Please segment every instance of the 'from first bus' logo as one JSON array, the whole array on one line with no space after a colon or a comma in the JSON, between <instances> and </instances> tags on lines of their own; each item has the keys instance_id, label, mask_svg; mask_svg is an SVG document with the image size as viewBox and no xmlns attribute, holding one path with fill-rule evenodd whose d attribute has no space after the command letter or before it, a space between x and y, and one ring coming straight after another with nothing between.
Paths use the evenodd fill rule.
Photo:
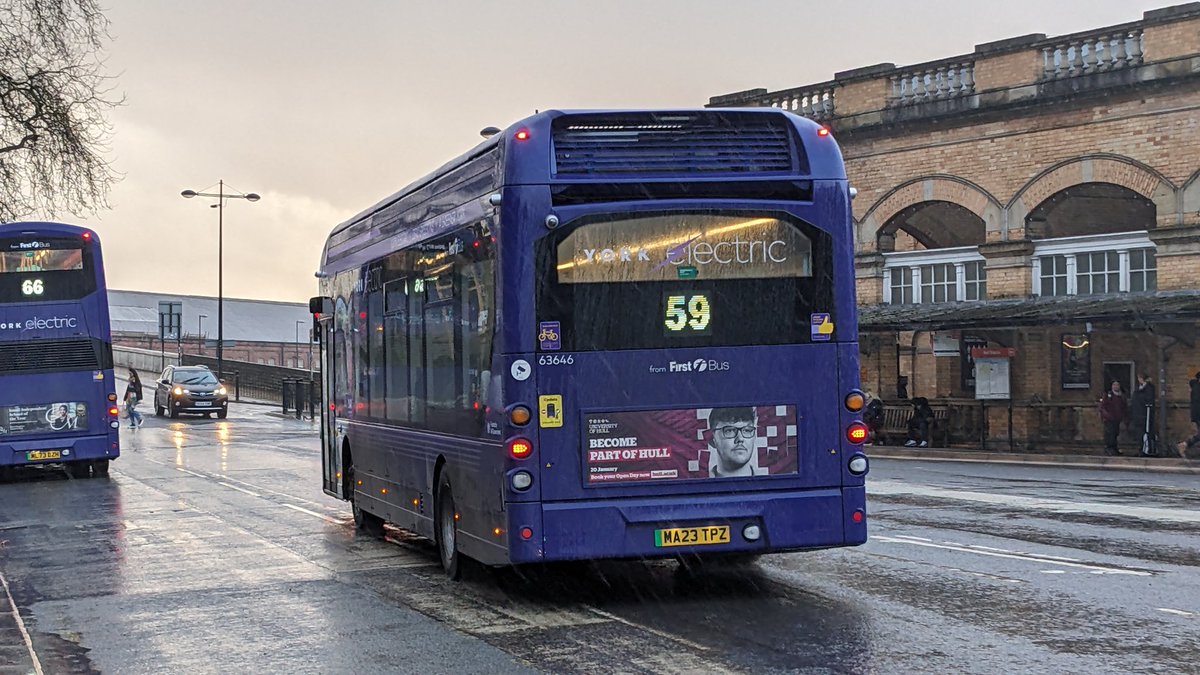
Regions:
<instances>
[{"instance_id":1,"label":"'from first bus' logo","mask_svg":"<svg viewBox=\"0 0 1200 675\"><path fill-rule=\"evenodd\" d=\"M24 321L10 322L0 322L0 330L39 330L72 329L78 327L78 319L75 317L55 317L47 318L35 317Z\"/></svg>"}]
</instances>

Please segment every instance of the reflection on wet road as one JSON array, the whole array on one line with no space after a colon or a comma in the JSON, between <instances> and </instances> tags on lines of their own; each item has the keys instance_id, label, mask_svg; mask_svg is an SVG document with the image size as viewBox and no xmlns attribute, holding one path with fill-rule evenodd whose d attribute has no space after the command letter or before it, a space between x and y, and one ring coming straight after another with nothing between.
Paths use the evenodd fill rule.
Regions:
<instances>
[{"instance_id":1,"label":"reflection on wet road","mask_svg":"<svg viewBox=\"0 0 1200 675\"><path fill-rule=\"evenodd\" d=\"M243 405L225 421L148 419L142 430L123 430L123 454L108 479L72 480L54 471L32 471L0 488L0 673L53 672L558 672L915 672L919 671L1158 672L1193 670L1200 657L1200 495L1193 476L1049 468L878 461L872 469L872 541L862 548L769 557L745 570L686 570L673 563L612 563L495 571L475 569L457 585L443 579L430 543L391 529L385 542L356 537L345 505L320 493L318 445L312 425Z\"/></svg>"}]
</instances>

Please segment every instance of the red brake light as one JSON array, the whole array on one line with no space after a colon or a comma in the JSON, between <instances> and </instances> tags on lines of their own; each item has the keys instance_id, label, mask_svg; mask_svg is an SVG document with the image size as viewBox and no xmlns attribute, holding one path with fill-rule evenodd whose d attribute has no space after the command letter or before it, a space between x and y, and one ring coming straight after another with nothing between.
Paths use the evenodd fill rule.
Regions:
<instances>
[{"instance_id":1,"label":"red brake light","mask_svg":"<svg viewBox=\"0 0 1200 675\"><path fill-rule=\"evenodd\" d=\"M868 438L869 434L869 430L867 426L861 422L854 422L847 429L846 435L848 440L854 444L863 444Z\"/></svg>"},{"instance_id":2,"label":"red brake light","mask_svg":"<svg viewBox=\"0 0 1200 675\"><path fill-rule=\"evenodd\" d=\"M119 414L119 408L115 406L111 406L108 410L108 414L113 417L117 417Z\"/></svg>"},{"instance_id":3,"label":"red brake light","mask_svg":"<svg viewBox=\"0 0 1200 675\"><path fill-rule=\"evenodd\" d=\"M516 459L524 459L531 455L533 447L530 440L523 438L515 438L508 442L508 449L511 456Z\"/></svg>"},{"instance_id":4,"label":"red brake light","mask_svg":"<svg viewBox=\"0 0 1200 675\"><path fill-rule=\"evenodd\" d=\"M515 135L515 139L519 141L525 141L529 139L530 135L528 131L523 129L518 131Z\"/></svg>"},{"instance_id":5,"label":"red brake light","mask_svg":"<svg viewBox=\"0 0 1200 675\"><path fill-rule=\"evenodd\" d=\"M522 539L526 540L530 540L533 535L532 529L528 527L523 527L520 532Z\"/></svg>"},{"instance_id":6,"label":"red brake light","mask_svg":"<svg viewBox=\"0 0 1200 675\"><path fill-rule=\"evenodd\" d=\"M86 241L90 241L92 237L92 233L90 232L85 232L82 234L82 238Z\"/></svg>"},{"instance_id":7,"label":"red brake light","mask_svg":"<svg viewBox=\"0 0 1200 675\"><path fill-rule=\"evenodd\" d=\"M818 136L823 137L828 137L831 133L829 128L821 126L817 132Z\"/></svg>"}]
</instances>

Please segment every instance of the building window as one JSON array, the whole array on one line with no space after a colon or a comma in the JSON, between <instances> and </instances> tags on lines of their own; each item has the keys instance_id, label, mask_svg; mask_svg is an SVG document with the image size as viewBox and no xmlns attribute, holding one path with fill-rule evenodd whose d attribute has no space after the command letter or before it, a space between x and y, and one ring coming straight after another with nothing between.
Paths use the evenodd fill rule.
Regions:
<instances>
[{"instance_id":1,"label":"building window","mask_svg":"<svg viewBox=\"0 0 1200 675\"><path fill-rule=\"evenodd\" d=\"M1157 289L1157 272L1154 248L1118 248L1109 246L1106 250L1095 250L1037 256L1039 283L1035 290L1042 296L1090 295L1153 291Z\"/></svg>"},{"instance_id":2,"label":"building window","mask_svg":"<svg viewBox=\"0 0 1200 675\"><path fill-rule=\"evenodd\" d=\"M957 277L956 266L950 262L945 264L927 265L921 266L921 298L923 303L941 303L957 301Z\"/></svg>"},{"instance_id":3,"label":"building window","mask_svg":"<svg viewBox=\"0 0 1200 675\"><path fill-rule=\"evenodd\" d=\"M1077 294L1081 295L1115 293L1120 291L1120 254L1115 251L1084 253L1076 256L1076 266Z\"/></svg>"},{"instance_id":4,"label":"building window","mask_svg":"<svg viewBox=\"0 0 1200 675\"><path fill-rule=\"evenodd\" d=\"M909 267L898 267L891 270L891 304L912 304L914 301L913 293L914 289L913 282L913 268Z\"/></svg>"},{"instance_id":5,"label":"building window","mask_svg":"<svg viewBox=\"0 0 1200 675\"><path fill-rule=\"evenodd\" d=\"M1069 294L1068 285L1067 260L1068 256L1064 255L1041 257L1041 290L1040 295L1047 296L1064 296Z\"/></svg>"},{"instance_id":6,"label":"building window","mask_svg":"<svg viewBox=\"0 0 1200 675\"><path fill-rule=\"evenodd\" d=\"M885 288L884 300L891 304L924 304L951 303L961 301L981 301L986 299L986 264L975 247L963 247L956 249L946 249L888 254L884 277Z\"/></svg>"},{"instance_id":7,"label":"building window","mask_svg":"<svg viewBox=\"0 0 1200 675\"><path fill-rule=\"evenodd\" d=\"M1129 290L1133 292L1153 291L1157 289L1157 273L1155 253L1154 249L1144 249L1129 251L1129 271L1130 275Z\"/></svg>"},{"instance_id":8,"label":"building window","mask_svg":"<svg viewBox=\"0 0 1200 675\"><path fill-rule=\"evenodd\" d=\"M986 299L986 269L983 261L971 261L963 264L964 294L964 299L968 301L978 301Z\"/></svg>"}]
</instances>

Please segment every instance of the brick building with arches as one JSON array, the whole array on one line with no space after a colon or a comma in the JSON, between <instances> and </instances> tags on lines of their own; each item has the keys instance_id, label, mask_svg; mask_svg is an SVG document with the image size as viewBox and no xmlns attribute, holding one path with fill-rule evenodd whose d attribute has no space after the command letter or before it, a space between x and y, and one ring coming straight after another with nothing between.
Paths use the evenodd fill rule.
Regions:
<instances>
[{"instance_id":1,"label":"brick building with arches","mask_svg":"<svg viewBox=\"0 0 1200 675\"><path fill-rule=\"evenodd\" d=\"M1129 390L1140 373L1158 384L1158 434L1172 441L1188 431L1189 380L1200 367L1200 1L1146 12L1139 21L1058 37L1034 34L977 45L971 53L913 66L876 65L836 74L833 80L776 92L759 89L711 98L709 107L775 106L817 119L835 131L855 189L856 268L864 384L885 399L920 395L950 410L950 442L1036 450L1097 447L1101 435L1096 401L1113 378ZM1001 347L1013 355L1008 399L977 402L973 347Z\"/></svg>"}]
</instances>

